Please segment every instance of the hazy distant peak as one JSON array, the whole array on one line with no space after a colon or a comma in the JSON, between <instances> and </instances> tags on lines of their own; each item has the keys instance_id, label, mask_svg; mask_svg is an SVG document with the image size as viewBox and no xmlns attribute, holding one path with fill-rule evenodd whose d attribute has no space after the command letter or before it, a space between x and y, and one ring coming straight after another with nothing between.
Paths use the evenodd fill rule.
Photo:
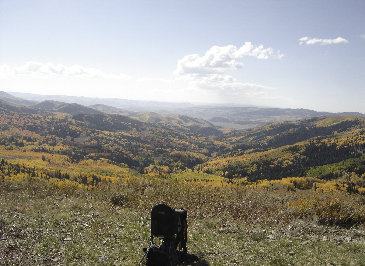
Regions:
<instances>
[{"instance_id":1,"label":"hazy distant peak","mask_svg":"<svg viewBox=\"0 0 365 266\"><path fill-rule=\"evenodd\" d=\"M36 101L26 100L12 95L4 91L0 91L0 99L7 102L16 104L21 105L30 106L36 103Z\"/></svg>"}]
</instances>

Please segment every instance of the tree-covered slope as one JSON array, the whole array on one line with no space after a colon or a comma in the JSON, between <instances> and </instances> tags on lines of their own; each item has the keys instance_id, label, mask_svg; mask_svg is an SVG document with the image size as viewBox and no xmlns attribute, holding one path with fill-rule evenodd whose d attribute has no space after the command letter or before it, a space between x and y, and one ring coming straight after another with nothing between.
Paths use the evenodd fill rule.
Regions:
<instances>
[{"instance_id":1,"label":"tree-covered slope","mask_svg":"<svg viewBox=\"0 0 365 266\"><path fill-rule=\"evenodd\" d=\"M0 117L0 143L8 149L19 149L38 152L55 153L68 156L73 161L105 158L116 164L122 164L140 171L151 168L155 165L160 166L167 166L163 169L166 174L177 168L181 169L190 168L205 161L219 150L224 151L229 145L186 130L173 129L167 126L160 126L139 121L129 117L120 115L94 114L77 114L73 116L66 114L49 112L36 114L26 113L18 113L4 110Z\"/></svg>"},{"instance_id":2,"label":"tree-covered slope","mask_svg":"<svg viewBox=\"0 0 365 266\"><path fill-rule=\"evenodd\" d=\"M242 132L236 132L226 135L226 141L232 145L232 150L228 153L221 157L198 166L197 169L205 172L218 174L230 178L247 178L252 181L263 179L278 179L293 176L305 176L313 173L312 169L330 164L340 163L352 158L361 158L365 151L365 121L363 118L351 117L324 117L293 122L284 122L272 124L264 127ZM359 174L364 174L360 170Z\"/></svg>"}]
</instances>

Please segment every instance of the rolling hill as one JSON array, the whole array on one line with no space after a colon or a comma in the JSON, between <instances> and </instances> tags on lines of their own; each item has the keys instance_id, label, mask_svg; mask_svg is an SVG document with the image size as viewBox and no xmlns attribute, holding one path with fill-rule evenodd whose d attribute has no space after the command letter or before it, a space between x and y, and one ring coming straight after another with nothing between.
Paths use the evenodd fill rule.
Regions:
<instances>
[{"instance_id":1,"label":"rolling hill","mask_svg":"<svg viewBox=\"0 0 365 266\"><path fill-rule=\"evenodd\" d=\"M55 101L51 101L49 100L47 101L43 101L39 103L32 105L32 108L48 111L56 112L65 113L73 115L78 114L98 114L102 113L92 108L87 107L79 104L73 103L67 103Z\"/></svg>"},{"instance_id":2,"label":"rolling hill","mask_svg":"<svg viewBox=\"0 0 365 266\"><path fill-rule=\"evenodd\" d=\"M32 108L16 104L12 103L2 100L0 100L0 110L6 112L26 113L37 113L38 111Z\"/></svg>"}]
</instances>

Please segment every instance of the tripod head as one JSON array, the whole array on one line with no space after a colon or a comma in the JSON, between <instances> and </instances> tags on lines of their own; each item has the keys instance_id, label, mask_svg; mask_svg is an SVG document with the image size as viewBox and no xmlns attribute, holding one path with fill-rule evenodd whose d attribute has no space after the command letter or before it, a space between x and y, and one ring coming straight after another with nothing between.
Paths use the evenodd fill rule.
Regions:
<instances>
[{"instance_id":1,"label":"tripod head","mask_svg":"<svg viewBox=\"0 0 365 266\"><path fill-rule=\"evenodd\" d=\"M187 211L180 209L174 209L165 204L156 204L151 211L151 228L150 247L146 250L147 260L147 266L164 266L162 265L173 266L184 261L187 255L187 250L186 246L187 238ZM160 245L155 244L154 239L159 238Z\"/></svg>"}]
</instances>

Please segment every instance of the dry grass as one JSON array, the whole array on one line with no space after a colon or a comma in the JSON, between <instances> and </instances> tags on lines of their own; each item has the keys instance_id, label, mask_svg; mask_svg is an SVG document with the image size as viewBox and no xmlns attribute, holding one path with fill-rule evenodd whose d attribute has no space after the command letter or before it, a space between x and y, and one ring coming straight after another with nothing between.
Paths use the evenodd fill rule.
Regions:
<instances>
[{"instance_id":1,"label":"dry grass","mask_svg":"<svg viewBox=\"0 0 365 266\"><path fill-rule=\"evenodd\" d=\"M224 187L198 186L189 183L185 184L172 180L137 177L133 179L127 178L117 184L104 184L91 191L57 188L45 182L40 181L0 182L0 259L3 264L14 265L85 264L114 265L136 265L143 254L142 248L148 246L150 220L149 215L151 207L158 202L164 202L176 208L185 208L188 212L189 231L188 240L188 249L191 253L204 255L205 264L216 265L268 264L273 265L304 264L361 264L365 259L365 255L361 252L365 247L365 233L363 223L349 229L321 224L317 216L296 206L290 206L289 202L300 202L299 199L309 199L314 195L314 191L287 192L283 190L269 191L262 189L253 190L240 186ZM364 206L361 196L347 195L340 199L350 206ZM325 194L329 199L338 195Z\"/></svg>"}]
</instances>

